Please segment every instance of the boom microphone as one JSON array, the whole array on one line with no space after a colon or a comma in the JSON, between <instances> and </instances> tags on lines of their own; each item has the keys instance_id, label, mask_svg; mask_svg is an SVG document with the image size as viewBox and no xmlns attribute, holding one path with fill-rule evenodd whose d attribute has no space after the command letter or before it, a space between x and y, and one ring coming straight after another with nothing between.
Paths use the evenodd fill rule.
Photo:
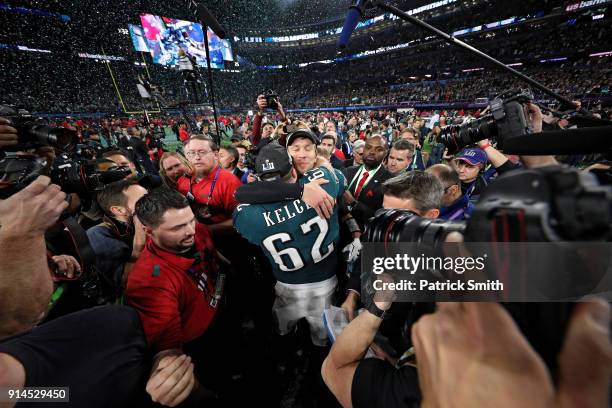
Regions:
<instances>
[{"instance_id":1,"label":"boom microphone","mask_svg":"<svg viewBox=\"0 0 612 408\"><path fill-rule=\"evenodd\" d=\"M505 154L530 155L563 155L604 153L609 152L612 147L612 126L601 126L597 127L554 131L548 131L540 133L517 136L504 141L503 150Z\"/></svg>"},{"instance_id":2,"label":"boom microphone","mask_svg":"<svg viewBox=\"0 0 612 408\"><path fill-rule=\"evenodd\" d=\"M360 19L363 17L368 0L358 0L351 6L350 6L346 16L345 23L339 38L338 44L339 48L344 49L347 45L349 41L353 31L354 31Z\"/></svg>"},{"instance_id":3,"label":"boom microphone","mask_svg":"<svg viewBox=\"0 0 612 408\"><path fill-rule=\"evenodd\" d=\"M210 27L213 32L221 39L226 39L226 33L224 29L220 25L216 19L203 4L197 3L194 1L193 3L196 8L196 14L197 18L201 21L204 26Z\"/></svg>"}]
</instances>

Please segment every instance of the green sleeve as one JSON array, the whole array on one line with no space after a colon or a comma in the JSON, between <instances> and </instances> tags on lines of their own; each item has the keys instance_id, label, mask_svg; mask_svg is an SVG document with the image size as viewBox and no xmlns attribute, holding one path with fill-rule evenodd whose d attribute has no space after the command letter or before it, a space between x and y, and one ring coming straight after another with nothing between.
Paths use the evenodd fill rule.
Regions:
<instances>
[{"instance_id":1,"label":"green sleeve","mask_svg":"<svg viewBox=\"0 0 612 408\"><path fill-rule=\"evenodd\" d=\"M255 220L256 218L253 216L254 212L252 206L248 204L239 204L236 208L233 213L233 225L237 232L250 242L256 244L256 233L255 233L258 229Z\"/></svg>"},{"instance_id":2,"label":"green sleeve","mask_svg":"<svg viewBox=\"0 0 612 408\"><path fill-rule=\"evenodd\" d=\"M319 179L324 179L330 182L321 186L331 197L337 197L339 193L339 186L335 175L331 173L329 169L325 167L320 167L308 171L304 175L300 180L300 184L305 184L312 181Z\"/></svg>"}]
</instances>

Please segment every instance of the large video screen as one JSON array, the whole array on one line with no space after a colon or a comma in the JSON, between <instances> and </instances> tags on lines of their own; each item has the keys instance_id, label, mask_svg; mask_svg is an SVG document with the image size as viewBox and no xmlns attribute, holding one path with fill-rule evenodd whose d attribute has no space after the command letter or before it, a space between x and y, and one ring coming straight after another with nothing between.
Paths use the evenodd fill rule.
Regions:
<instances>
[{"instance_id":1,"label":"large video screen","mask_svg":"<svg viewBox=\"0 0 612 408\"><path fill-rule=\"evenodd\" d=\"M145 40L154 63L169 66L173 66L178 64L180 50L182 50L200 66L206 66L205 37L201 24L192 22L147 14L140 15ZM231 46L228 41L220 39L209 29L208 34L211 63L212 68L221 69L225 67L224 61L234 61Z\"/></svg>"}]
</instances>

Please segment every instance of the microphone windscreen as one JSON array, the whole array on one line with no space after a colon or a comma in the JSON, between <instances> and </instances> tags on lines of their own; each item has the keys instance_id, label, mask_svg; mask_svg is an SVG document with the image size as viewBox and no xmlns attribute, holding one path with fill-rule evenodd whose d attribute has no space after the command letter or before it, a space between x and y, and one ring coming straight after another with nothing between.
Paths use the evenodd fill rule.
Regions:
<instances>
[{"instance_id":1,"label":"microphone windscreen","mask_svg":"<svg viewBox=\"0 0 612 408\"><path fill-rule=\"evenodd\" d=\"M346 16L345 23L339 38L338 46L341 48L345 48L349 41L352 33L356 27L361 17L359 9L355 7L351 7L348 11Z\"/></svg>"}]
</instances>

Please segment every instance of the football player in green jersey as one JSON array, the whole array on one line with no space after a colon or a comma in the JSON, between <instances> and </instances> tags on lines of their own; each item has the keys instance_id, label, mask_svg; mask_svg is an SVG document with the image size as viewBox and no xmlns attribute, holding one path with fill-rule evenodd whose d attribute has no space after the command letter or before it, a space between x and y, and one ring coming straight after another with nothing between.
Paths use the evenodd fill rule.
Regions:
<instances>
[{"instance_id":1,"label":"football player in green jersey","mask_svg":"<svg viewBox=\"0 0 612 408\"><path fill-rule=\"evenodd\" d=\"M337 210L335 207L331 219L324 219L318 216L315 211L301 200L295 200L268 204L250 205L239 205L234 214L234 225L238 232L252 243L261 247L271 263L273 272L277 282L275 289L277 298L273 307L281 335L290 333L301 318L305 318L310 325L312 342L318 346L325 346L328 340L322 319L323 310L331 304L336 285L337 242L339 233ZM292 159L286 149L276 143L272 143L261 150L256 160L256 173L261 180L282 180L286 182L296 182L298 168L305 168L305 160L296 163L296 169L292 164ZM331 182L322 186L332 197L338 197L338 185L332 172L325 167L305 171L298 182L303 183L323 178Z\"/></svg>"}]
</instances>

